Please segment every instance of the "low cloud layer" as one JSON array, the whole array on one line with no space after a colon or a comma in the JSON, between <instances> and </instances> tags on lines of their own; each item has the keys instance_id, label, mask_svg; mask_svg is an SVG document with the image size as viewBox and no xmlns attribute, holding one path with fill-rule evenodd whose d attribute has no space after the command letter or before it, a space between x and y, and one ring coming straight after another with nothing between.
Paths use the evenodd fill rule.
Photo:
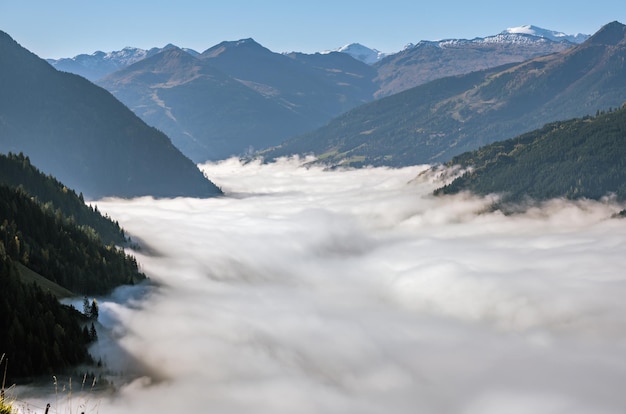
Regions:
<instances>
[{"instance_id":1,"label":"low cloud layer","mask_svg":"<svg viewBox=\"0 0 626 414\"><path fill-rule=\"evenodd\" d=\"M195 412L238 413L461 413L465 414L516 413L619 413L626 404L623 386L626 382L626 296L625 269L626 220L609 219L621 207L610 203L555 201L516 216L485 212L492 199L461 195L436 199L429 194L441 183L423 167L337 171L301 167L298 159L267 165L230 160L203 166L206 174L226 192L220 199L130 200L103 200L97 206L150 246L149 254L137 256L144 271L161 286L140 302L104 304L107 314L119 321L115 338L122 350L141 362L154 379L143 377L121 388L116 397L100 400L99 413Z\"/></svg>"}]
</instances>

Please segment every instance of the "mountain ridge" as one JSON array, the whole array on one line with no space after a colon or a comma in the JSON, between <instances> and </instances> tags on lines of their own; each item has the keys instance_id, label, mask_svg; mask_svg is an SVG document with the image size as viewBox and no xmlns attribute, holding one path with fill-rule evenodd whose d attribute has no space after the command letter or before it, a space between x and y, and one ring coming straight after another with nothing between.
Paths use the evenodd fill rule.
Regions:
<instances>
[{"instance_id":1,"label":"mountain ridge","mask_svg":"<svg viewBox=\"0 0 626 414\"><path fill-rule=\"evenodd\" d=\"M471 39L447 39L436 41L421 41L414 45L409 46L399 53L387 56L373 65L379 71L376 80L379 84L379 89L376 93L377 98L389 96L434 80L444 75L448 76L459 75L511 63L518 63L533 58L563 51L574 46L572 42L562 41L554 41L549 39L528 34L512 34L503 32L496 35Z\"/></svg>"},{"instance_id":2,"label":"mountain ridge","mask_svg":"<svg viewBox=\"0 0 626 414\"><path fill-rule=\"evenodd\" d=\"M85 77L90 80L95 81L138 61L156 54L170 47L179 47L170 43L161 48L155 47L148 49L127 46L120 50L105 52L99 50L89 54L85 53L74 56L55 59L45 59L59 70L75 73ZM570 35L560 32L542 28L532 25L524 25L519 27L507 28L498 34L484 37L476 37L470 40L466 39L447 39L447 41L463 41L468 42L475 40L493 38L507 34L524 34L540 38L544 37L557 42L567 41L573 43L580 43L590 36L582 34ZM337 48L323 50L316 53L324 54L334 52L346 53L356 59L368 64L374 64L386 57L400 53L416 45L412 43L408 43L403 50L392 52L384 52L371 48L360 43L354 42ZM252 41L256 43L252 37L233 41L224 41L207 49L203 53L218 46L245 41ZM201 53L193 49L181 47L181 49L197 58ZM420 42L441 42L439 41L421 40ZM282 54L297 53L303 52L283 52Z\"/></svg>"},{"instance_id":3,"label":"mountain ridge","mask_svg":"<svg viewBox=\"0 0 626 414\"><path fill-rule=\"evenodd\" d=\"M80 54L71 58L49 59L45 60L58 70L77 74L93 81L103 78L109 74L161 52L165 50L178 47L172 44L168 44L161 48L155 47L148 49L144 49L128 46L118 51L105 52L101 51L97 51L90 54ZM193 56L199 55L199 52L192 49L181 49Z\"/></svg>"},{"instance_id":4,"label":"mountain ridge","mask_svg":"<svg viewBox=\"0 0 626 414\"><path fill-rule=\"evenodd\" d=\"M588 39L590 35L580 33L573 35L542 28L532 25L525 25L505 29L502 33L520 33L533 35L539 37L544 37L556 41L567 41L573 43L581 43Z\"/></svg>"}]
</instances>

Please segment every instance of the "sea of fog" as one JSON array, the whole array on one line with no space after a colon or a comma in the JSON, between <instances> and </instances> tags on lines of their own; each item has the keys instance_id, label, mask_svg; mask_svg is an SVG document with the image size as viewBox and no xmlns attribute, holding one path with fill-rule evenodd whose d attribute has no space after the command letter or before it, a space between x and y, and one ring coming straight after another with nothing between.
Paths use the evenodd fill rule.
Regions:
<instances>
[{"instance_id":1,"label":"sea of fog","mask_svg":"<svg viewBox=\"0 0 626 414\"><path fill-rule=\"evenodd\" d=\"M115 218L144 248L135 254L143 270L156 285L147 294L125 298L123 290L99 303L111 338L96 346L112 369L139 373L136 379L120 386L115 394L98 396L85 411L106 414L141 413L417 413L506 414L525 413L624 413L626 395L626 221L610 217L624 207L610 202L569 202L557 200L510 217L487 209L494 199L469 196L432 197L432 190L442 184L437 174L425 173L425 166L396 169L325 170L296 159L267 165L229 160L201 167L227 195L213 199L109 199L96 202L100 210ZM73 401L77 413L80 396Z\"/></svg>"}]
</instances>

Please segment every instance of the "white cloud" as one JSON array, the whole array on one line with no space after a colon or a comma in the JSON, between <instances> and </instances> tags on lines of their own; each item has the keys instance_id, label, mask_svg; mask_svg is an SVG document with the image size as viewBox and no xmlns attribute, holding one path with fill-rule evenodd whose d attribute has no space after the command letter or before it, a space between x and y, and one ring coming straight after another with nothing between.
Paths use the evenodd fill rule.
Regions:
<instances>
[{"instance_id":1,"label":"white cloud","mask_svg":"<svg viewBox=\"0 0 626 414\"><path fill-rule=\"evenodd\" d=\"M123 328L120 345L160 381L139 380L122 388L117 399L104 399L99 411L108 413L197 412L242 413L414 413L569 412L612 413L626 406L622 388L626 380L626 310L623 248L626 244L626 221L608 218L621 207L610 203L556 201L515 217L485 212L491 200L464 195L442 198L431 197L437 178L427 173L414 180L425 167L328 171L316 166L302 168L294 159L267 165L232 160L203 166L208 176L225 190L228 196L219 199L131 200L103 200L98 207L117 219L126 230L144 240L157 254L137 256L150 278L163 285L137 307L108 307Z\"/></svg>"}]
</instances>

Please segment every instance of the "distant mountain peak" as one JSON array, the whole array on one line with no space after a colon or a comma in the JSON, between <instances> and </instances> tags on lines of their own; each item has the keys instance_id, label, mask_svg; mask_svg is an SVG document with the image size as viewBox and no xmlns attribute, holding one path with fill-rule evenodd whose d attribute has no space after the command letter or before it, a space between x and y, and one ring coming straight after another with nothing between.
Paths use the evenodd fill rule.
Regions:
<instances>
[{"instance_id":1,"label":"distant mountain peak","mask_svg":"<svg viewBox=\"0 0 626 414\"><path fill-rule=\"evenodd\" d=\"M232 48L239 47L262 46L252 38L244 38L246 39L242 39L231 41L223 41L221 42L217 45L212 48L219 47L227 47Z\"/></svg>"},{"instance_id":2,"label":"distant mountain peak","mask_svg":"<svg viewBox=\"0 0 626 414\"><path fill-rule=\"evenodd\" d=\"M343 46L339 48L332 50L327 50L320 53L327 54L332 52L336 52L345 53L349 55L358 60L370 65L375 63L384 58L387 54L384 53L375 49L372 49L363 45L359 43L352 43Z\"/></svg>"},{"instance_id":3,"label":"distant mountain peak","mask_svg":"<svg viewBox=\"0 0 626 414\"><path fill-rule=\"evenodd\" d=\"M562 32L559 32L542 28L532 25L524 25L516 27L508 28L501 33L504 34L522 34L545 38L554 41L561 42L565 41L573 43L581 43L588 39L589 35L579 33L574 35L569 35Z\"/></svg>"},{"instance_id":4,"label":"distant mountain peak","mask_svg":"<svg viewBox=\"0 0 626 414\"><path fill-rule=\"evenodd\" d=\"M611 45L616 45L626 41L626 25L623 24L617 21L614 21L605 25L597 32L589 38L588 43L592 44Z\"/></svg>"},{"instance_id":5,"label":"distant mountain peak","mask_svg":"<svg viewBox=\"0 0 626 414\"><path fill-rule=\"evenodd\" d=\"M163 69L171 70L170 65L176 65L185 64L196 61L197 59L182 49L178 47L174 46L175 47L164 48L158 53L150 57L149 59L153 59L160 62L164 67ZM143 61L148 61L148 58Z\"/></svg>"},{"instance_id":6,"label":"distant mountain peak","mask_svg":"<svg viewBox=\"0 0 626 414\"><path fill-rule=\"evenodd\" d=\"M246 38L233 41L224 41L208 49L201 53L201 58L214 58L226 52L241 51L260 51L270 53L272 52L257 42L252 38Z\"/></svg>"},{"instance_id":7,"label":"distant mountain peak","mask_svg":"<svg viewBox=\"0 0 626 414\"><path fill-rule=\"evenodd\" d=\"M244 38L246 39L241 39L233 43L237 46L257 44L259 44L252 38Z\"/></svg>"}]
</instances>

